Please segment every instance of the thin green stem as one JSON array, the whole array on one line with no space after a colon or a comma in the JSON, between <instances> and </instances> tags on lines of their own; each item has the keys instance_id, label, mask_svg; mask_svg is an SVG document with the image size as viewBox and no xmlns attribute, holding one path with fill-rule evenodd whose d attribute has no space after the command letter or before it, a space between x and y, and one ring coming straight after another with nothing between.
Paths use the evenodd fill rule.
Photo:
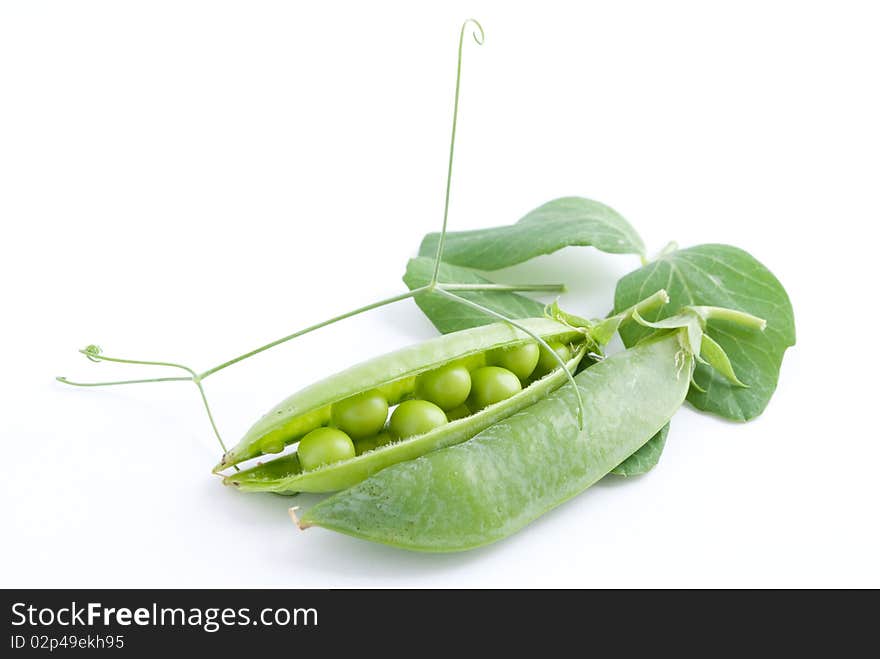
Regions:
<instances>
[{"instance_id":1,"label":"thin green stem","mask_svg":"<svg viewBox=\"0 0 880 659\"><path fill-rule=\"evenodd\" d=\"M566 374L569 381L573 386L578 403L578 421L579 429L583 431L585 410L580 390L566 364L552 348L538 335L516 321L484 306L445 290L436 288L437 293L479 311L503 321L530 336L538 342L540 346L551 354Z\"/></svg>"},{"instance_id":2,"label":"thin green stem","mask_svg":"<svg viewBox=\"0 0 880 659\"><path fill-rule=\"evenodd\" d=\"M229 452L220 434L216 424L203 387L200 381L194 380L199 392L206 411L211 425L215 435L224 453ZM236 471L238 471L238 467L236 467Z\"/></svg>"},{"instance_id":3,"label":"thin green stem","mask_svg":"<svg viewBox=\"0 0 880 659\"><path fill-rule=\"evenodd\" d=\"M105 361L125 364L161 366L178 368L190 373L190 377L169 377L88 383L74 382L62 376L55 378L60 382L75 386L90 387L159 382L193 381L197 384L205 378L225 368L285 342L347 318L433 290L431 286L422 286L405 293L370 304L303 329L218 365L199 374L187 366L170 362L146 360L136 360L108 357L87 349L79 350L93 361ZM493 291L504 292L521 291L544 292L565 292L565 284L529 284L513 285L491 284L439 284L435 287L453 291Z\"/></svg>"},{"instance_id":4,"label":"thin green stem","mask_svg":"<svg viewBox=\"0 0 880 659\"><path fill-rule=\"evenodd\" d=\"M197 386L213 431L224 453L229 452L218 429L201 382L206 377L236 363L290 340L347 318L402 300L412 297L420 293L428 291L432 287L426 286L367 305L306 328L225 362L200 374L188 367L177 363L146 360L135 360L110 357L100 354L100 349L95 345L79 351L92 361L105 361L133 365L145 365L169 367L181 369L189 373L190 377L172 377L85 383L71 381L64 377L57 377L56 380L65 384L81 387L93 387L156 382L191 381Z\"/></svg>"},{"instance_id":5,"label":"thin green stem","mask_svg":"<svg viewBox=\"0 0 880 659\"><path fill-rule=\"evenodd\" d=\"M766 328L767 322L766 320L744 312L727 308L708 306L695 306L691 309L706 320L724 320L741 326L750 329L762 331Z\"/></svg>"},{"instance_id":6,"label":"thin green stem","mask_svg":"<svg viewBox=\"0 0 880 659\"><path fill-rule=\"evenodd\" d=\"M433 274L431 280L431 286L438 283L439 270L445 245L450 197L455 142L460 89L462 54L465 31L469 23L473 23L479 31L474 30L473 35L475 41L478 45L482 45L485 38L484 31L479 22L474 19L468 19L462 24L460 35L458 51L453 116L448 165L446 189L444 207L443 222L436 253Z\"/></svg>"},{"instance_id":7,"label":"thin green stem","mask_svg":"<svg viewBox=\"0 0 880 659\"><path fill-rule=\"evenodd\" d=\"M78 387L94 387L164 382L192 381L198 388L213 431L224 452L228 451L220 434L201 383L203 379L225 368L285 342L347 318L440 288L465 291L535 291L560 292L564 290L564 285L556 284L515 285L485 284L441 284L435 287L429 285L420 287L399 295L384 299L308 327L225 362L199 374L187 366L173 362L125 359L102 355L97 347L91 346L79 351L93 361L104 361L132 365L143 365L169 367L183 370L191 375L184 377L169 377L93 382L82 382L72 381L63 376L56 377L57 382Z\"/></svg>"},{"instance_id":8,"label":"thin green stem","mask_svg":"<svg viewBox=\"0 0 880 659\"><path fill-rule=\"evenodd\" d=\"M506 292L537 292L560 293L566 292L566 288L565 284L522 284L518 285L492 284L466 284L440 283L435 287L449 291L483 291Z\"/></svg>"},{"instance_id":9,"label":"thin green stem","mask_svg":"<svg viewBox=\"0 0 880 659\"><path fill-rule=\"evenodd\" d=\"M59 382L69 385L79 387L92 387L109 386L160 382L193 381L193 377L171 377L144 379L124 380L119 381L91 382L87 383L72 381L63 376L59 376L55 379Z\"/></svg>"},{"instance_id":10,"label":"thin green stem","mask_svg":"<svg viewBox=\"0 0 880 659\"><path fill-rule=\"evenodd\" d=\"M334 317L322 322L315 324L257 348L207 370L198 375L196 379L201 380L228 367L281 344L332 324L381 307L413 297L419 294L430 290L431 286L423 286L399 295L384 299L361 307L354 310Z\"/></svg>"},{"instance_id":11,"label":"thin green stem","mask_svg":"<svg viewBox=\"0 0 880 659\"><path fill-rule=\"evenodd\" d=\"M232 359L198 374L197 378L201 380L227 367L288 341L316 330L357 315L440 288L459 291L486 291L511 292L515 291L530 292L565 292L565 284L517 284L513 285L491 284L444 284L426 285L412 290L359 308L305 328Z\"/></svg>"}]
</instances>

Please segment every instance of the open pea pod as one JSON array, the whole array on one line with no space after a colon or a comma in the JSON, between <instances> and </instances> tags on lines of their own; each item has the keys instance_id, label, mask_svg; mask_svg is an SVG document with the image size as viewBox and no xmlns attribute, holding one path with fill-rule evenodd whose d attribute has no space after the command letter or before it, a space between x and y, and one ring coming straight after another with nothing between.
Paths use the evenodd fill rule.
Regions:
<instances>
[{"instance_id":1,"label":"open pea pod","mask_svg":"<svg viewBox=\"0 0 880 659\"><path fill-rule=\"evenodd\" d=\"M260 419L236 446L224 455L214 472L260 456L279 453L315 429L330 425L333 405L367 392L378 392L390 407L414 397L419 376L453 363L463 364L469 371L485 366L490 352L510 348L534 341L528 334L505 323L497 323L441 336L362 363L311 385L281 402ZM540 378L527 382L521 391L484 409L425 433L380 446L360 455L304 471L296 453L288 454L226 477L225 482L246 491L269 491L281 493L336 491L357 483L389 465L415 458L430 451L464 441L496 422L532 404L558 387L568 378L560 366ZM520 320L521 326L544 340L573 347L566 366L572 373L590 347L596 347L584 330L546 317Z\"/></svg>"}]
</instances>

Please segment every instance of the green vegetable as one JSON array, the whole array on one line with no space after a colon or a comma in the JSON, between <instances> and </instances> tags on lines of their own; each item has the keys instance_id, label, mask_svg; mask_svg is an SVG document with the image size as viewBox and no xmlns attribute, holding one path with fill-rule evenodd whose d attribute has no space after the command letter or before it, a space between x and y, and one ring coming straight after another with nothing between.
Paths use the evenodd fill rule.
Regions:
<instances>
[{"instance_id":1,"label":"green vegetable","mask_svg":"<svg viewBox=\"0 0 880 659\"><path fill-rule=\"evenodd\" d=\"M480 410L511 397L520 391L522 387L519 378L512 372L504 368L495 366L488 366L475 370L472 376L472 387L471 394L468 400L468 408L474 410Z\"/></svg>"},{"instance_id":2,"label":"green vegetable","mask_svg":"<svg viewBox=\"0 0 880 659\"><path fill-rule=\"evenodd\" d=\"M406 402L433 405L425 401L412 400L419 376L454 363L474 368L472 379L482 369L489 351L505 345L522 343L526 335L521 331L500 323L442 336L363 363L314 384L283 401L256 423L237 446L227 453L218 470L261 455L267 449L294 444L303 434L330 422L330 410L335 402L356 396L362 391L380 391L391 406L400 403L392 417L391 432L397 431L404 440L384 445L380 444L349 459L311 470L305 469L295 452L224 477L225 482L244 491L269 491L282 493L335 491L350 486L395 463L412 459L430 451L464 441L501 419L532 404L566 381L586 352L588 341L587 336L569 326L547 318L525 319L521 324L537 335L573 343L578 347L570 360L546 377L529 385L515 395L480 409L468 406L469 415L411 437L411 431L398 429L393 416L411 407ZM519 380L510 372L505 373L519 385Z\"/></svg>"},{"instance_id":3,"label":"green vegetable","mask_svg":"<svg viewBox=\"0 0 880 659\"><path fill-rule=\"evenodd\" d=\"M388 414L388 403L383 394L375 390L365 392L349 398L334 403L331 408L331 420L334 425L345 432L354 439L362 439L376 434L381 431L385 424Z\"/></svg>"},{"instance_id":4,"label":"green vegetable","mask_svg":"<svg viewBox=\"0 0 880 659\"><path fill-rule=\"evenodd\" d=\"M447 417L441 408L430 402L423 400L409 400L401 403L393 413L389 425L390 434L394 437L404 439L425 434L448 423Z\"/></svg>"},{"instance_id":5,"label":"green vegetable","mask_svg":"<svg viewBox=\"0 0 880 659\"><path fill-rule=\"evenodd\" d=\"M367 361L317 382L280 402L251 427L239 443L224 455L216 470L220 470L267 453L278 453L311 430L331 422L331 409L340 402L355 398L366 392L383 397L387 405L394 405L414 396L418 376L456 362L473 369L485 364L487 351L522 341L529 336L505 324L497 323L432 339ZM522 320L524 328L548 339L571 341L583 337L571 328L544 318Z\"/></svg>"},{"instance_id":6,"label":"green vegetable","mask_svg":"<svg viewBox=\"0 0 880 659\"><path fill-rule=\"evenodd\" d=\"M300 442L298 448L299 461L303 469L310 470L350 458L355 456L355 447L350 437L342 431L335 428L323 427L310 431Z\"/></svg>"},{"instance_id":7,"label":"green vegetable","mask_svg":"<svg viewBox=\"0 0 880 659\"><path fill-rule=\"evenodd\" d=\"M425 373L418 378L416 385L416 397L429 401L446 411L459 407L466 401L471 389L471 377L466 365L458 363L452 363L446 366Z\"/></svg>"},{"instance_id":8,"label":"green vegetable","mask_svg":"<svg viewBox=\"0 0 880 659\"><path fill-rule=\"evenodd\" d=\"M542 377L551 371L556 367L556 360L550 350L541 349L538 361L534 370L532 376L538 378ZM562 360L566 361L570 358L571 352L570 348L565 344L558 342L549 342L548 344L552 351Z\"/></svg>"},{"instance_id":9,"label":"green vegetable","mask_svg":"<svg viewBox=\"0 0 880 659\"><path fill-rule=\"evenodd\" d=\"M521 380L526 380L534 371L540 356L540 349L537 344L528 342L517 346L492 351L489 356L489 363L493 364L508 370ZM550 358L555 364L555 360L550 354Z\"/></svg>"},{"instance_id":10,"label":"green vegetable","mask_svg":"<svg viewBox=\"0 0 880 659\"><path fill-rule=\"evenodd\" d=\"M528 335L505 324L497 323L432 339L367 361L315 383L280 402L255 423L238 444L225 454L216 470L220 470L267 453L278 453L311 430L331 422L331 409L342 401L357 400L362 393L382 396L387 405L394 405L414 396L418 377L454 362L470 368L477 368L485 364L489 350L524 341ZM522 320L524 327L540 336L554 340L575 341L584 336L569 327L549 319L537 318Z\"/></svg>"}]
</instances>

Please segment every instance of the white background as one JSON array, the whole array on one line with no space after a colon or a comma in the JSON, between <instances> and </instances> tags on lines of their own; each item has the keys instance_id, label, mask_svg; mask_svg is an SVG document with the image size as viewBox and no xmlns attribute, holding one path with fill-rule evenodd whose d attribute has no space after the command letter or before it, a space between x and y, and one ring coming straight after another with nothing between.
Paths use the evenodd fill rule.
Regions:
<instances>
[{"instance_id":1,"label":"white background","mask_svg":"<svg viewBox=\"0 0 880 659\"><path fill-rule=\"evenodd\" d=\"M878 490L876 233L880 215L879 24L870 2L634 2L401 4L253 2L31 2L0 5L0 271L2 287L0 430L3 451L1 585L545 586L880 586ZM113 356L177 360L201 370L315 321L401 291L400 275L424 233L437 229L441 218L459 24L473 14L487 29L485 46L466 45L450 226L465 229L511 223L542 202L564 195L588 196L614 206L640 231L653 254L675 238L682 246L722 241L746 248L775 272L788 289L796 312L798 343L785 358L777 394L761 419L739 426L685 408L676 415L662 463L645 478L601 483L504 542L462 555L415 555L315 529L300 533L287 518L289 499L232 492L208 473L219 454L194 388L187 383L98 390L67 389L52 378L109 379L155 374L153 370L90 364L75 351L93 341ZM355 362L435 335L410 300L290 343L205 381L222 433L233 443L259 415L288 393ZM637 259L576 247L500 274L507 281L566 281L565 307L587 316L608 311L616 278L639 266Z\"/></svg>"}]
</instances>

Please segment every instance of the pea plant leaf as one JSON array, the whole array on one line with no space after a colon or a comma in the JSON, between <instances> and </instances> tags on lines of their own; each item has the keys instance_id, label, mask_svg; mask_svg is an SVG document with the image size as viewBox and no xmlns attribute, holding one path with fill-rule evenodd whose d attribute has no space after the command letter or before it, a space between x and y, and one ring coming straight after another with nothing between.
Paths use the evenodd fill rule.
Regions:
<instances>
[{"instance_id":1,"label":"pea plant leaf","mask_svg":"<svg viewBox=\"0 0 880 659\"><path fill-rule=\"evenodd\" d=\"M631 477L645 474L656 466L664 449L669 430L669 422L661 430L637 451L610 472L615 475L625 477Z\"/></svg>"},{"instance_id":2,"label":"pea plant leaf","mask_svg":"<svg viewBox=\"0 0 880 659\"><path fill-rule=\"evenodd\" d=\"M601 203L580 197L565 197L548 202L530 212L514 224L494 228L447 233L443 258L446 263L489 271L503 268L527 261L537 256L551 253L568 246L592 246L602 251L618 254L644 254L644 243L634 228L617 212ZM425 236L419 250L419 256L431 257L435 255L440 233L432 233Z\"/></svg>"},{"instance_id":3,"label":"pea plant leaf","mask_svg":"<svg viewBox=\"0 0 880 659\"><path fill-rule=\"evenodd\" d=\"M739 326L729 321L714 319L708 321L706 331L728 356L732 370L745 386L740 386L706 364L698 364L694 376L695 386L689 390L688 399L695 407L733 420L744 421L754 418L764 410L776 388L779 371L785 350L795 344L795 328L793 311L786 290L767 268L745 251L728 245L707 244L663 254L655 261L625 276L618 282L615 293L615 310L621 310L657 290L666 289L671 303L645 316L652 321L675 314L685 306L711 305L742 311L767 320L764 332ZM625 346L631 346L652 331L648 328L632 323L620 328Z\"/></svg>"},{"instance_id":4,"label":"pea plant leaf","mask_svg":"<svg viewBox=\"0 0 880 659\"><path fill-rule=\"evenodd\" d=\"M442 334L496 322L492 317L454 301L436 294L422 294L415 297L415 302ZM527 297L516 293L504 291L461 291L459 295L514 319L543 316L544 304ZM433 258L419 257L409 260L403 280L410 290L429 284L433 272L434 262ZM441 263L439 274L440 282L463 284L480 284L495 283L470 268Z\"/></svg>"}]
</instances>

